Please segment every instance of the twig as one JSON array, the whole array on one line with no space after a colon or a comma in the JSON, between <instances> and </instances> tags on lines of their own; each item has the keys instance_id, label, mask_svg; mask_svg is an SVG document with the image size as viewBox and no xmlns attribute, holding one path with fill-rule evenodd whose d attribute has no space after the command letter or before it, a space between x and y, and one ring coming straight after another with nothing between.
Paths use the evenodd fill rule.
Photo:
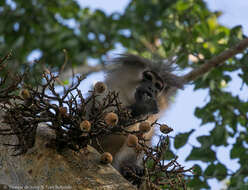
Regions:
<instances>
[{"instance_id":1,"label":"twig","mask_svg":"<svg viewBox=\"0 0 248 190\"><path fill-rule=\"evenodd\" d=\"M63 49L63 52L65 57L64 62L59 71L59 75L63 72L66 65L68 61L68 53L66 49Z\"/></svg>"}]
</instances>

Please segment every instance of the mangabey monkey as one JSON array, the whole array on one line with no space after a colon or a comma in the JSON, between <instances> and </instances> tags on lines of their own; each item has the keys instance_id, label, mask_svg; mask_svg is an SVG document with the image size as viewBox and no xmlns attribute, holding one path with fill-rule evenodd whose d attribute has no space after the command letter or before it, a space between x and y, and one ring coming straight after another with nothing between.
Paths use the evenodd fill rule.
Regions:
<instances>
[{"instance_id":1,"label":"mangabey monkey","mask_svg":"<svg viewBox=\"0 0 248 190\"><path fill-rule=\"evenodd\" d=\"M165 63L153 63L148 60L132 54L125 54L113 60L113 63L118 64L116 68L108 72L105 82L109 90L119 92L119 96L121 103L129 109L134 117L140 118L144 118L148 116L148 122L152 123L160 116L158 115L167 108L170 97L174 94L178 88L182 88L183 84L181 78L171 73L172 69L171 64ZM126 144L126 136L116 135L110 135L100 139L100 143L104 150L104 151L109 152L113 155L113 166L123 174L124 178L127 173L125 168L128 168L138 175L142 175L143 169L141 165L142 161L143 155L137 155L133 148L128 147ZM154 131L150 130L144 137L149 141L146 143L150 144ZM129 127L128 130L138 130L138 124Z\"/></svg>"}]
</instances>

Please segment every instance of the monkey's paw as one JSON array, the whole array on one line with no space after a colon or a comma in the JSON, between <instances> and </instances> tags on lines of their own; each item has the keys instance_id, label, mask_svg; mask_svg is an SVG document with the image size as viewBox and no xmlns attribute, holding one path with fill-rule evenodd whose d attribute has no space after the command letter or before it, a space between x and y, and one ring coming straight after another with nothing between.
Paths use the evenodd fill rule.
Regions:
<instances>
[{"instance_id":1,"label":"monkey's paw","mask_svg":"<svg viewBox=\"0 0 248 190\"><path fill-rule=\"evenodd\" d=\"M121 171L121 173L124 177L126 179L132 183L134 185L135 185L139 186L142 182L142 178L144 175L144 169L141 167L137 165L131 164L127 164L127 163L121 167L120 173Z\"/></svg>"}]
</instances>

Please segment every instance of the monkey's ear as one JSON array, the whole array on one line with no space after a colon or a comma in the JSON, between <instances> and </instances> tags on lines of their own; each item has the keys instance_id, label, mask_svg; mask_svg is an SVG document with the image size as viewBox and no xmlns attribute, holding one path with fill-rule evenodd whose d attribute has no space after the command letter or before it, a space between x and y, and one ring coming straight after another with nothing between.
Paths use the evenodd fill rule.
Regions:
<instances>
[{"instance_id":1,"label":"monkey's ear","mask_svg":"<svg viewBox=\"0 0 248 190\"><path fill-rule=\"evenodd\" d=\"M166 84L171 87L175 87L179 89L184 89L184 86L185 82L183 78L171 73L165 73L167 74L163 74L162 77Z\"/></svg>"}]
</instances>

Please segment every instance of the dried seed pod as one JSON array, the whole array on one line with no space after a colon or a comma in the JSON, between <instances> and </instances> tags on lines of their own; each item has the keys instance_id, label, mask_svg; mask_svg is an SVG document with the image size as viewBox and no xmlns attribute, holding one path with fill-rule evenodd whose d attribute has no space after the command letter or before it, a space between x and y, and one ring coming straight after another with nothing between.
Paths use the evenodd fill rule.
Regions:
<instances>
[{"instance_id":1,"label":"dried seed pod","mask_svg":"<svg viewBox=\"0 0 248 190\"><path fill-rule=\"evenodd\" d=\"M75 145L74 147L77 151L78 150L80 149L79 146L79 145Z\"/></svg>"},{"instance_id":2,"label":"dried seed pod","mask_svg":"<svg viewBox=\"0 0 248 190\"><path fill-rule=\"evenodd\" d=\"M107 164L112 163L113 159L112 155L108 152L104 152L101 156L100 161L102 162L100 163Z\"/></svg>"},{"instance_id":3,"label":"dried seed pod","mask_svg":"<svg viewBox=\"0 0 248 190\"><path fill-rule=\"evenodd\" d=\"M102 82L97 82L94 86L94 91L98 93L103 93L107 88L107 86Z\"/></svg>"},{"instance_id":4,"label":"dried seed pod","mask_svg":"<svg viewBox=\"0 0 248 190\"><path fill-rule=\"evenodd\" d=\"M59 107L58 110L59 108L59 113L63 116L65 116L63 117L67 116L67 107Z\"/></svg>"},{"instance_id":5,"label":"dried seed pod","mask_svg":"<svg viewBox=\"0 0 248 190\"><path fill-rule=\"evenodd\" d=\"M91 128L91 123L87 120L85 120L81 122L80 125L80 129L83 131L89 132Z\"/></svg>"},{"instance_id":6,"label":"dried seed pod","mask_svg":"<svg viewBox=\"0 0 248 190\"><path fill-rule=\"evenodd\" d=\"M23 99L27 100L25 99L30 99L31 97L30 93L28 89L23 89L20 91L20 95Z\"/></svg>"},{"instance_id":7,"label":"dried seed pod","mask_svg":"<svg viewBox=\"0 0 248 190\"><path fill-rule=\"evenodd\" d=\"M118 122L118 115L112 112L109 113L108 112L104 118L106 124L111 126L115 126Z\"/></svg>"},{"instance_id":8,"label":"dried seed pod","mask_svg":"<svg viewBox=\"0 0 248 190\"><path fill-rule=\"evenodd\" d=\"M143 147L139 144L137 144L137 146L135 147L135 151L138 155L139 154L143 151Z\"/></svg>"},{"instance_id":9,"label":"dried seed pod","mask_svg":"<svg viewBox=\"0 0 248 190\"><path fill-rule=\"evenodd\" d=\"M127 138L127 146L130 147L136 147L138 144L138 140L137 136L130 134L129 134Z\"/></svg>"},{"instance_id":10,"label":"dried seed pod","mask_svg":"<svg viewBox=\"0 0 248 190\"><path fill-rule=\"evenodd\" d=\"M165 134L167 134L171 132L172 131L174 130L168 126L164 124L160 126L160 131Z\"/></svg>"},{"instance_id":11,"label":"dried seed pod","mask_svg":"<svg viewBox=\"0 0 248 190\"><path fill-rule=\"evenodd\" d=\"M150 131L151 130L151 126L149 122L144 122L146 121L142 122L141 122L139 126L139 131L143 133L146 133Z\"/></svg>"}]
</instances>

